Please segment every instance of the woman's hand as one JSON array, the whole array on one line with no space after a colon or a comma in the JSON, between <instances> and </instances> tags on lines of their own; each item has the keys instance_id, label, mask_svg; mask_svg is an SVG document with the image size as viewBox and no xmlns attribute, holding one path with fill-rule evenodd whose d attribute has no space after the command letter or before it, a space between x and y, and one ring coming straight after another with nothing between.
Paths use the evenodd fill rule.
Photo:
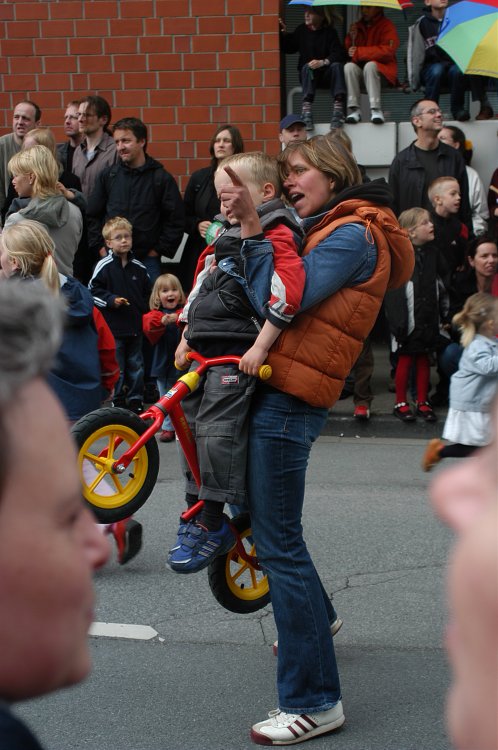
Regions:
<instances>
[{"instance_id":1,"label":"woman's hand","mask_svg":"<svg viewBox=\"0 0 498 750\"><path fill-rule=\"evenodd\" d=\"M203 239L206 237L206 233L208 228L212 222L208 220L204 221L202 221L198 223L197 228L200 235Z\"/></svg>"},{"instance_id":2,"label":"woman's hand","mask_svg":"<svg viewBox=\"0 0 498 750\"><path fill-rule=\"evenodd\" d=\"M230 166L223 167L233 183L231 185L227 183L222 186L220 193L220 201L224 208L228 221L234 220L241 225L241 238L243 239L262 233L261 224L253 201L247 187L240 179Z\"/></svg>"}]
</instances>

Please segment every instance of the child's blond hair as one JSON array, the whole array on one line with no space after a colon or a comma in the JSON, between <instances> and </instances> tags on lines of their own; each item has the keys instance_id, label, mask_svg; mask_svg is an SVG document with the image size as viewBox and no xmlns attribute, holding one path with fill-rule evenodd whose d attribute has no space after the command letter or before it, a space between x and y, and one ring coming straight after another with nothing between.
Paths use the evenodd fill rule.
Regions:
<instances>
[{"instance_id":1,"label":"child's blond hair","mask_svg":"<svg viewBox=\"0 0 498 750\"><path fill-rule=\"evenodd\" d=\"M467 347L472 341L483 325L496 318L498 311L498 298L483 292L478 292L467 299L462 310L453 317L452 322L461 330L461 343L463 347Z\"/></svg>"},{"instance_id":2,"label":"child's blond hair","mask_svg":"<svg viewBox=\"0 0 498 750\"><path fill-rule=\"evenodd\" d=\"M444 186L450 183L456 183L460 189L459 181L454 177L450 176L440 176L431 182L428 188L428 195L429 199L434 206L435 197L440 197L444 191Z\"/></svg>"},{"instance_id":3,"label":"child's blond hair","mask_svg":"<svg viewBox=\"0 0 498 750\"><path fill-rule=\"evenodd\" d=\"M398 222L400 226L408 231L414 229L420 222L423 218L428 217L430 218L430 213L424 208L418 207L414 207L404 211L399 215Z\"/></svg>"},{"instance_id":4,"label":"child's blond hair","mask_svg":"<svg viewBox=\"0 0 498 750\"><path fill-rule=\"evenodd\" d=\"M149 301L150 310L157 310L161 307L160 296L159 298L160 292L166 288L170 288L180 293L180 298L179 300L180 304L184 304L186 296L180 281L176 276L170 273L166 273L159 276L154 283Z\"/></svg>"},{"instance_id":5,"label":"child's blond hair","mask_svg":"<svg viewBox=\"0 0 498 750\"><path fill-rule=\"evenodd\" d=\"M275 193L278 197L282 191L282 186L279 174L278 165L276 159L262 152L255 151L234 154L225 158L220 162L216 171L220 172L225 166L229 165L237 172L237 165L245 169L251 174L251 179L258 188L262 188L265 183L271 183L275 189Z\"/></svg>"},{"instance_id":6,"label":"child's blond hair","mask_svg":"<svg viewBox=\"0 0 498 750\"><path fill-rule=\"evenodd\" d=\"M106 241L110 240L113 232L119 229L125 229L131 233L132 233L132 226L130 222L124 217L117 216L108 220L104 225L102 232L103 237Z\"/></svg>"},{"instance_id":7,"label":"child's blond hair","mask_svg":"<svg viewBox=\"0 0 498 750\"><path fill-rule=\"evenodd\" d=\"M21 276L26 277L34 276L41 279L54 294L58 294L60 288L59 275L53 255L55 250L55 245L43 224L33 220L23 220L4 229L0 239L4 250L10 262L15 262L19 268Z\"/></svg>"},{"instance_id":8,"label":"child's blond hair","mask_svg":"<svg viewBox=\"0 0 498 750\"><path fill-rule=\"evenodd\" d=\"M19 151L9 160L8 169L14 176L33 174L34 178L32 192L32 197L45 198L54 195L59 195L60 193L56 185L59 179L59 167L55 158L50 149L42 145L36 145L27 149Z\"/></svg>"}]
</instances>

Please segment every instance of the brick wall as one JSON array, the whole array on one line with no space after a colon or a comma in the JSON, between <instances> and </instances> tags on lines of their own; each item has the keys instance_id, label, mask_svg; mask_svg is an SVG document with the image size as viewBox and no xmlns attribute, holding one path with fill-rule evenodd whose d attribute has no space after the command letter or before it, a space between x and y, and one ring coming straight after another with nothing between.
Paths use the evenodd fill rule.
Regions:
<instances>
[{"instance_id":1,"label":"brick wall","mask_svg":"<svg viewBox=\"0 0 498 750\"><path fill-rule=\"evenodd\" d=\"M43 109L42 123L53 128L59 141L64 138L61 125L66 101L88 93L99 93L111 103L114 121L124 116L138 116L149 126L150 154L162 161L184 189L187 175L209 161L208 143L216 127L226 121L241 128L247 150L262 149L272 153L277 151L276 137L280 115L280 63L278 47L278 0L16 0L0 3L0 134L10 132L13 106L22 98L31 98Z\"/></svg>"}]
</instances>

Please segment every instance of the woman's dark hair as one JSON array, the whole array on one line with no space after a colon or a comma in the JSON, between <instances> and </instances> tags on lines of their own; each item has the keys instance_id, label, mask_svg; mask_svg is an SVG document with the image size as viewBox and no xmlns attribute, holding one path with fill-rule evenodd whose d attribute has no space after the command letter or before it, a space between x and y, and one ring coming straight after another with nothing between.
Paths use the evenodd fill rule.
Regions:
<instances>
[{"instance_id":1,"label":"woman's dark hair","mask_svg":"<svg viewBox=\"0 0 498 750\"><path fill-rule=\"evenodd\" d=\"M453 141L459 144L459 150L461 154L464 159L466 165L469 166L472 158L473 153L473 149L467 145L471 141L467 141L464 133L459 127L452 125L444 125L444 129L451 131Z\"/></svg>"},{"instance_id":2,"label":"woman's dark hair","mask_svg":"<svg viewBox=\"0 0 498 750\"><path fill-rule=\"evenodd\" d=\"M244 145L242 135L237 127L229 124L219 125L210 142L209 151L211 158L211 165L214 171L218 165L218 161L214 153L214 144L217 137L222 131L227 130L230 134L232 139L233 153L235 154L244 152Z\"/></svg>"},{"instance_id":3,"label":"woman's dark hair","mask_svg":"<svg viewBox=\"0 0 498 750\"><path fill-rule=\"evenodd\" d=\"M498 247L497 241L494 237L487 233L484 233L477 236L471 243L468 249L467 256L474 259L477 253L478 248L483 244L491 243Z\"/></svg>"}]
</instances>

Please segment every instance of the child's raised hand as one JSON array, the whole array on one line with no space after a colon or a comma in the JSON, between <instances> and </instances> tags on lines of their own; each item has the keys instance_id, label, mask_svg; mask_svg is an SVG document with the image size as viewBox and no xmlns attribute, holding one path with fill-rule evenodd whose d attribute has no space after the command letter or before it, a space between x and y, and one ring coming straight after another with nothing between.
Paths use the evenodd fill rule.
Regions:
<instances>
[{"instance_id":1,"label":"child's raised hand","mask_svg":"<svg viewBox=\"0 0 498 750\"><path fill-rule=\"evenodd\" d=\"M260 346L256 343L244 354L239 363L239 369L246 374L256 376L258 375L259 369L266 359L268 354L268 350Z\"/></svg>"},{"instance_id":2,"label":"child's raised hand","mask_svg":"<svg viewBox=\"0 0 498 750\"><path fill-rule=\"evenodd\" d=\"M223 206L225 215L230 222L234 220L240 224L242 229L241 234L242 238L252 236L261 232L261 226L255 205L247 187L233 169L228 165L223 168L230 178L232 184L228 183L224 183L220 190L220 201Z\"/></svg>"}]
</instances>

